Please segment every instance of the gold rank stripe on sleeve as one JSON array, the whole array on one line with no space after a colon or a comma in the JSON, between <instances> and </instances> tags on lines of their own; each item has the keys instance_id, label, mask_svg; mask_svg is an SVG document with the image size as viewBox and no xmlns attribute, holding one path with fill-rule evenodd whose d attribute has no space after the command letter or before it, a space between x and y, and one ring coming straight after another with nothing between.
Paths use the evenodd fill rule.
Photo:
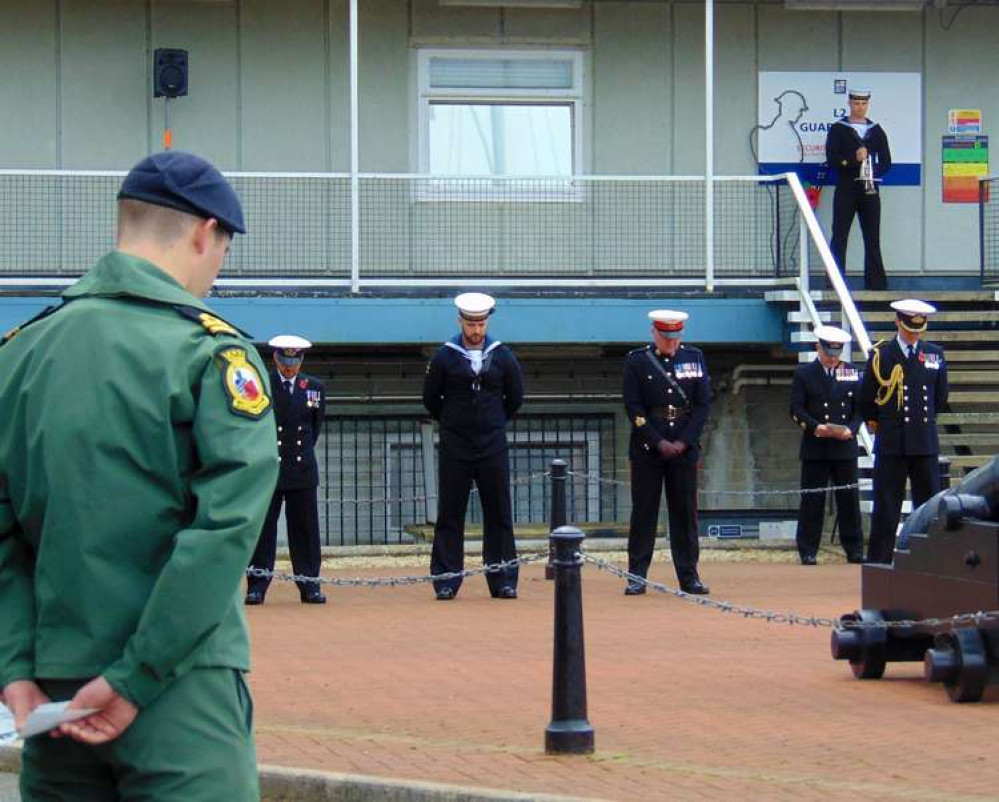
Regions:
<instances>
[{"instance_id":1,"label":"gold rank stripe on sleeve","mask_svg":"<svg viewBox=\"0 0 999 802\"><path fill-rule=\"evenodd\" d=\"M230 410L235 414L255 419L261 418L271 405L271 400L267 394L263 380L254 365L249 361L247 353L243 347L226 346L219 349L214 356L221 373L223 386L229 402Z\"/></svg>"},{"instance_id":2,"label":"gold rank stripe on sleeve","mask_svg":"<svg viewBox=\"0 0 999 802\"><path fill-rule=\"evenodd\" d=\"M229 323L218 316L193 306L183 305L175 305L174 307L181 315L199 324L210 334L214 336L241 336L252 339L248 333Z\"/></svg>"},{"instance_id":3,"label":"gold rank stripe on sleeve","mask_svg":"<svg viewBox=\"0 0 999 802\"><path fill-rule=\"evenodd\" d=\"M237 331L234 327L217 317L207 313L202 313L199 317L199 321L208 332L214 335L224 334L231 335L237 335Z\"/></svg>"}]
</instances>

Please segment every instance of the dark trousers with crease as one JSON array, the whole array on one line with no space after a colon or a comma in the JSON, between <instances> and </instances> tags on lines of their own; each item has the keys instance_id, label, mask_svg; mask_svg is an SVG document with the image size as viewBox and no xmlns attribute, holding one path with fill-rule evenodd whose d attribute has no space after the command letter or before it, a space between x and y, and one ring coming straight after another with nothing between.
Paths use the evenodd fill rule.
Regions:
<instances>
[{"instance_id":1,"label":"dark trousers with crease","mask_svg":"<svg viewBox=\"0 0 999 802\"><path fill-rule=\"evenodd\" d=\"M697 516L697 463L674 460L641 459L631 461L631 485L632 507L628 544L629 572L646 577L653 555L661 501L664 491L668 510L669 539L672 558L678 579L682 585L698 580L699 546Z\"/></svg>"},{"instance_id":2,"label":"dark trousers with crease","mask_svg":"<svg viewBox=\"0 0 999 802\"><path fill-rule=\"evenodd\" d=\"M319 576L321 564L321 552L317 503L317 487L286 490L276 490L271 501L260 537L250 563L252 567L273 571L275 562L277 539L277 525L283 502L286 512L288 543L294 574L302 576ZM270 583L270 578L248 577L248 592L255 591L265 595ZM296 583L302 596L320 591L319 583Z\"/></svg>"},{"instance_id":3,"label":"dark trousers with crease","mask_svg":"<svg viewBox=\"0 0 999 802\"><path fill-rule=\"evenodd\" d=\"M473 483L477 487L483 512L483 564L492 564L515 559L517 555L513 531L510 486L509 455L507 449L479 460L469 461L450 458L443 452L440 457L438 510L431 556L431 573L436 574L464 571L464 538L465 520L469 497ZM485 575L490 594L495 597L503 586L517 587L519 573L517 566L500 573L489 573ZM461 577L433 583L436 591L447 585L457 591L462 583Z\"/></svg>"},{"instance_id":4,"label":"dark trousers with crease","mask_svg":"<svg viewBox=\"0 0 999 802\"><path fill-rule=\"evenodd\" d=\"M892 563L897 529L899 523L907 478L911 483L913 511L938 492L940 479L939 475L938 456L934 454L912 457L889 455L877 455L873 475L873 504L868 562Z\"/></svg>"},{"instance_id":5,"label":"dark trousers with crease","mask_svg":"<svg viewBox=\"0 0 999 802\"><path fill-rule=\"evenodd\" d=\"M833 216L833 232L830 244L830 249L840 271L845 275L846 258L849 233L855 216L859 217L864 246L864 289L875 290L886 289L887 281L880 246L880 223L881 211L880 196L876 194L869 195L864 192L861 182L857 181L854 187L837 187L834 195Z\"/></svg>"},{"instance_id":6,"label":"dark trousers with crease","mask_svg":"<svg viewBox=\"0 0 999 802\"><path fill-rule=\"evenodd\" d=\"M856 484L858 480L857 459L839 460L803 460L801 466L801 489L826 488L830 483L834 486ZM802 493L796 534L797 548L801 557L816 555L821 540L826 493ZM863 538L858 488L835 491L835 497L841 545L848 556L863 554Z\"/></svg>"}]
</instances>

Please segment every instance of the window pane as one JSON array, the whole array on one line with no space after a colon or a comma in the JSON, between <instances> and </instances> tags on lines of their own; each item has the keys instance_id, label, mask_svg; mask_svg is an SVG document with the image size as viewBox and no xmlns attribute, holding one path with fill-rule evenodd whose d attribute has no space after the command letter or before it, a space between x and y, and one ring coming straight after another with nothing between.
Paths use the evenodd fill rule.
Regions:
<instances>
[{"instance_id":1,"label":"window pane","mask_svg":"<svg viewBox=\"0 0 999 802\"><path fill-rule=\"evenodd\" d=\"M572 174L572 108L569 104L551 105L450 104L432 103L429 107L429 172L438 175L473 175L568 176Z\"/></svg>"},{"instance_id":2,"label":"window pane","mask_svg":"<svg viewBox=\"0 0 999 802\"><path fill-rule=\"evenodd\" d=\"M435 88L545 89L572 89L573 63L567 59L471 59L431 57L429 67L429 87Z\"/></svg>"}]
</instances>

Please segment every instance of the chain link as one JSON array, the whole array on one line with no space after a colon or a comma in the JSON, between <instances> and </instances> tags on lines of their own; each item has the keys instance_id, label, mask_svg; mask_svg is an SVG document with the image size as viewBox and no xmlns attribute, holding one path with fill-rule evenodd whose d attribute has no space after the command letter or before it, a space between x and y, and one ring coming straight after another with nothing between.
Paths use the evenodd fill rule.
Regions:
<instances>
[{"instance_id":1,"label":"chain link","mask_svg":"<svg viewBox=\"0 0 999 802\"><path fill-rule=\"evenodd\" d=\"M308 576L251 567L247 569L246 575L250 577L262 578L315 585L326 585L340 587L394 587L439 582L491 573L501 573L511 568L548 559L548 553L544 552L520 556L510 560L484 565L478 568L457 572L449 572L431 575L391 577L353 578L333 578Z\"/></svg>"},{"instance_id":2,"label":"chain link","mask_svg":"<svg viewBox=\"0 0 999 802\"><path fill-rule=\"evenodd\" d=\"M865 622L800 615L790 612L776 612L709 598L705 596L692 594L647 579L599 558L583 553L582 559L604 571L661 593L674 596L688 602L723 612L736 614L748 619L761 620L771 623L843 630L884 629L935 628L968 624L979 626L986 622L999 621L999 610L960 614L945 618L933 618L918 620L881 620Z\"/></svg>"},{"instance_id":3,"label":"chain link","mask_svg":"<svg viewBox=\"0 0 999 802\"><path fill-rule=\"evenodd\" d=\"M860 487L859 483L853 483L819 488L778 489L772 490L708 490L701 488L699 492L709 495L757 496L779 496L790 495L794 496L821 493L832 491L855 489ZM567 475L590 481L595 481L600 483L621 486L630 485L629 481L605 478L601 475L590 472L569 470Z\"/></svg>"}]
</instances>

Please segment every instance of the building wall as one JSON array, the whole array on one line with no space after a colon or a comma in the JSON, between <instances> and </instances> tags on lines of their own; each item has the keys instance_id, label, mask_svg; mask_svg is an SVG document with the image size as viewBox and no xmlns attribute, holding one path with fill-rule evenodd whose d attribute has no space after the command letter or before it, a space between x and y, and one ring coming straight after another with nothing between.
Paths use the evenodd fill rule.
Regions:
<instances>
[{"instance_id":1,"label":"building wall","mask_svg":"<svg viewBox=\"0 0 999 802\"><path fill-rule=\"evenodd\" d=\"M151 50L159 46L189 49L191 94L170 104L174 146L203 153L229 171L344 171L348 166L347 0L31 0L0 0L0 104L5 122L0 128L0 168L124 169L162 141L164 103L151 97ZM415 47L423 46L579 47L585 51L589 101L584 110L585 171L600 174L695 174L703 170L703 4L696 2L585 2L578 11L441 7L436 0L360 0L361 170L404 173L416 169ZM748 134L756 119L756 76L759 69L920 71L924 79L924 185L886 190L883 237L890 272L974 273L978 268L976 208L940 203L940 141L949 107L981 108L986 124L999 116L999 84L985 79L999 64L999 7L966 8L944 29L955 10L929 8L922 14L893 12L787 12L781 3L716 3L716 170L722 174L753 173ZM832 194L827 192L819 212L827 228ZM859 266L859 231L851 247L850 264Z\"/></svg>"}]
</instances>

